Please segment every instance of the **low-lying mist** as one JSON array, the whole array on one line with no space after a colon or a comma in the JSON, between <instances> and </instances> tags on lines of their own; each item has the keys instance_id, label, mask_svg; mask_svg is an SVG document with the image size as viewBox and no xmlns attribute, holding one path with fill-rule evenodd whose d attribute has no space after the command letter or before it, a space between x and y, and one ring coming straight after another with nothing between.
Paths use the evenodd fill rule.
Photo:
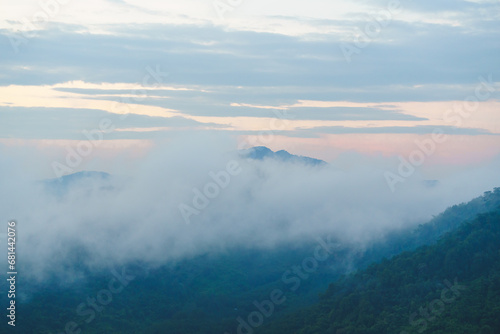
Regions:
<instances>
[{"instance_id":1,"label":"low-lying mist","mask_svg":"<svg viewBox=\"0 0 500 334\"><path fill-rule=\"evenodd\" d=\"M278 246L296 245L319 236L331 235L344 245L362 247L394 230L413 227L426 221L449 206L470 199L500 184L498 159L488 165L449 174L438 182L429 184L417 173L407 179L392 193L383 176L389 162L367 158L354 158L348 168L339 168L334 160L325 166L313 166L297 162L284 162L271 159L255 160L244 158L233 146L203 139L196 141L172 141L167 144L157 144L137 166L130 169L118 164L109 168L110 177L94 174L84 175L70 182L43 182L29 178L20 166L39 163L19 154L9 155L5 149L0 157L1 212L3 220L14 219L18 221L18 263L32 279L42 280L51 276L74 277L81 268L96 270L133 261L157 266L206 253L216 253L238 247L256 248L269 250Z\"/></svg>"}]
</instances>

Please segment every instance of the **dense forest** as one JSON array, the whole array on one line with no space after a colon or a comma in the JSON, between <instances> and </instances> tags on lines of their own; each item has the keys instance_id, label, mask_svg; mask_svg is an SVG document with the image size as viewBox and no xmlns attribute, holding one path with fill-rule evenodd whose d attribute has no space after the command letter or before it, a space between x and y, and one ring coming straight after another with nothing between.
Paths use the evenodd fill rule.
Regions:
<instances>
[{"instance_id":1,"label":"dense forest","mask_svg":"<svg viewBox=\"0 0 500 334\"><path fill-rule=\"evenodd\" d=\"M447 234L434 245L422 247L412 252L406 252L332 283L316 305L287 316L261 330L260 333L350 333L354 334L385 333L422 333L426 330L430 333L500 333L500 210L479 215L476 219Z\"/></svg>"},{"instance_id":2,"label":"dense forest","mask_svg":"<svg viewBox=\"0 0 500 334\"><path fill-rule=\"evenodd\" d=\"M15 329L20 333L53 334L68 333L218 333L422 333L499 333L500 305L500 187L469 202L451 207L418 228L394 233L362 250L341 246L331 251L331 255L307 273L294 272L294 268L314 253L318 241L311 240L300 245L281 247L272 250L234 249L224 253L199 256L161 267L147 268L139 264L129 264L126 269L120 267L96 274L88 273L86 279L64 284L56 280L42 283L19 281L18 324ZM131 278L123 289L108 296L102 292L118 274L126 272ZM271 311L265 301L272 299L283 301L274 305ZM273 291L283 291L282 296L272 295Z\"/></svg>"}]
</instances>

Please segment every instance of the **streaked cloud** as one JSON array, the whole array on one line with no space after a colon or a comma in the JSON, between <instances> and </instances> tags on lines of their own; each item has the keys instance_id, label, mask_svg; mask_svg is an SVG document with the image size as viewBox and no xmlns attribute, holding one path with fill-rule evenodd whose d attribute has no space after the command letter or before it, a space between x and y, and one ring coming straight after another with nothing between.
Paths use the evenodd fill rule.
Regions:
<instances>
[{"instance_id":1,"label":"streaked cloud","mask_svg":"<svg viewBox=\"0 0 500 334\"><path fill-rule=\"evenodd\" d=\"M2 137L11 139L76 140L83 129L93 129L103 117L112 119L116 129L107 135L106 140L154 140L185 131L223 132L243 139L268 130L293 142L332 135L421 135L439 127L452 136L496 137L500 130L499 102L500 76L498 64L500 30L499 3L492 1L400 1L401 7L393 11L386 0L369 0L355 3L349 2L299 1L267 3L260 0L235 3L221 18L212 1L191 0L183 2L93 0L83 3L75 2L48 8L35 1L26 0L8 5L0 15L0 96ZM470 117L462 117L459 122L450 122L445 113L454 108L474 93L481 78L490 78L491 95L479 102ZM339 47L344 43L356 46L369 24L380 24L380 29L349 63ZM151 85L149 69L161 68L162 81ZM33 17L43 11L49 18L44 22L33 21ZM283 120L279 129L272 129L278 118ZM12 41L20 42L17 53L11 46Z\"/></svg>"}]
</instances>

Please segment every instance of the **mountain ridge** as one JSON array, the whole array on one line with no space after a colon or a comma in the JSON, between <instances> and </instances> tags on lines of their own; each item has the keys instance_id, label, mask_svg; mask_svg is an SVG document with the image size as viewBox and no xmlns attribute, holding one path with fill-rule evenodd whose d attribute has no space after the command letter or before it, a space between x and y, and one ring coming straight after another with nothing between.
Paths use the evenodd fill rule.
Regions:
<instances>
[{"instance_id":1,"label":"mountain ridge","mask_svg":"<svg viewBox=\"0 0 500 334\"><path fill-rule=\"evenodd\" d=\"M251 159L256 160L274 159L275 160L284 162L299 163L312 166L321 166L328 165L328 163L322 160L309 157L305 156L295 155L288 152L284 150L280 150L275 152L268 148L264 146L257 146L251 148L240 151L241 156Z\"/></svg>"}]
</instances>

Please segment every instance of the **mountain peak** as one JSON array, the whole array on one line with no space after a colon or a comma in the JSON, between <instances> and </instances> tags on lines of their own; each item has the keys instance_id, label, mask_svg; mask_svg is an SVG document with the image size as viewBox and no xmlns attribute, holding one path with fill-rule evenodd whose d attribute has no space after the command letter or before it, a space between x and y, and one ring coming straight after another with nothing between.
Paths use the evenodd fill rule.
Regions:
<instances>
[{"instance_id":1,"label":"mountain peak","mask_svg":"<svg viewBox=\"0 0 500 334\"><path fill-rule=\"evenodd\" d=\"M275 152L268 148L264 146L257 146L241 151L243 157L255 160L273 159L285 162L300 163L307 165L318 166L327 164L325 161L309 157L304 156L294 155L284 150L280 150Z\"/></svg>"}]
</instances>

